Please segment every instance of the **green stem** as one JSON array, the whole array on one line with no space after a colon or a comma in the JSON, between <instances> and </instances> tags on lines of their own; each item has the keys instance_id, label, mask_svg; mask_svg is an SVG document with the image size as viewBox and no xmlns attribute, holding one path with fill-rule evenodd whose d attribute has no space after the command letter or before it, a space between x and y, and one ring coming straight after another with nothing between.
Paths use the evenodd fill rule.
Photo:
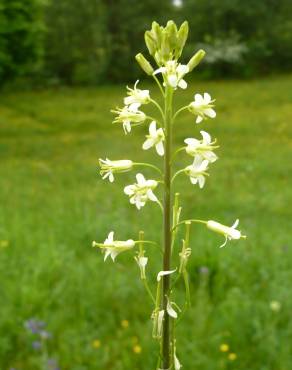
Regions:
<instances>
[{"instance_id":1,"label":"green stem","mask_svg":"<svg viewBox=\"0 0 292 370\"><path fill-rule=\"evenodd\" d=\"M174 175L171 180L171 183L173 183L173 182L178 175L185 172L185 169L180 169L182 170L177 171Z\"/></svg>"},{"instance_id":2,"label":"green stem","mask_svg":"<svg viewBox=\"0 0 292 370\"><path fill-rule=\"evenodd\" d=\"M164 226L163 224L164 232L164 248L163 271L170 270L171 264L171 242L172 238L171 225L171 160L172 138L172 109L173 89L168 85L165 90L165 114L164 112L165 144L164 169ZM164 315L162 345L162 365L163 369L169 369L171 364L170 349L170 318L167 312L167 297L169 296L170 286L170 276L166 274L163 278L162 294Z\"/></svg>"},{"instance_id":3,"label":"green stem","mask_svg":"<svg viewBox=\"0 0 292 370\"><path fill-rule=\"evenodd\" d=\"M160 173L160 175L162 175L162 171L156 166L148 163L140 163L136 162L132 164L135 166L142 166L149 167L154 169Z\"/></svg>"},{"instance_id":4,"label":"green stem","mask_svg":"<svg viewBox=\"0 0 292 370\"><path fill-rule=\"evenodd\" d=\"M150 98L151 103L153 103L157 108L161 114L161 115L164 120L164 113L161 107L155 100L151 99Z\"/></svg>"},{"instance_id":5,"label":"green stem","mask_svg":"<svg viewBox=\"0 0 292 370\"><path fill-rule=\"evenodd\" d=\"M148 283L146 279L142 279L143 281L144 286L146 290L154 304L155 306L156 302L155 299L152 293Z\"/></svg>"},{"instance_id":6,"label":"green stem","mask_svg":"<svg viewBox=\"0 0 292 370\"><path fill-rule=\"evenodd\" d=\"M174 230L179 226L183 224L190 223L188 222L192 223L196 223L207 224L207 221L202 220L198 219L187 219L189 220L184 220L175 225L172 229L172 231Z\"/></svg>"},{"instance_id":7,"label":"green stem","mask_svg":"<svg viewBox=\"0 0 292 370\"><path fill-rule=\"evenodd\" d=\"M156 76L157 75L152 75L158 86L163 97L165 97L165 94L163 89L161 85L161 84Z\"/></svg>"},{"instance_id":8,"label":"green stem","mask_svg":"<svg viewBox=\"0 0 292 370\"><path fill-rule=\"evenodd\" d=\"M173 118L173 122L174 124L175 120L180 113L189 108L187 107L189 106L185 106L181 108L174 114Z\"/></svg>"}]
</instances>

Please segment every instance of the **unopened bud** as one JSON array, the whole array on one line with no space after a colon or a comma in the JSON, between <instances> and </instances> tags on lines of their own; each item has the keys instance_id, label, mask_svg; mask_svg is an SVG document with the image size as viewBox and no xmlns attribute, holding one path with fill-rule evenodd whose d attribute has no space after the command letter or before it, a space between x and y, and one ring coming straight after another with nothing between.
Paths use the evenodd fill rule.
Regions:
<instances>
[{"instance_id":1,"label":"unopened bud","mask_svg":"<svg viewBox=\"0 0 292 370\"><path fill-rule=\"evenodd\" d=\"M189 28L188 23L186 20L181 26L178 32L178 45L180 49L181 50L182 50L185 44L188 37Z\"/></svg>"},{"instance_id":2,"label":"unopened bud","mask_svg":"<svg viewBox=\"0 0 292 370\"><path fill-rule=\"evenodd\" d=\"M156 51L156 44L155 40L152 35L151 31L146 31L144 36L146 45L149 51L150 55L154 55Z\"/></svg>"},{"instance_id":3,"label":"unopened bud","mask_svg":"<svg viewBox=\"0 0 292 370\"><path fill-rule=\"evenodd\" d=\"M178 32L176 24L171 20L172 21L168 21L166 28L168 34L169 44L171 49L175 49L177 45L177 32Z\"/></svg>"},{"instance_id":4,"label":"unopened bud","mask_svg":"<svg viewBox=\"0 0 292 370\"><path fill-rule=\"evenodd\" d=\"M170 45L168 32L164 29L162 34L161 51L162 56L165 61L167 61L169 59L170 49Z\"/></svg>"},{"instance_id":5,"label":"unopened bud","mask_svg":"<svg viewBox=\"0 0 292 370\"><path fill-rule=\"evenodd\" d=\"M204 50L200 49L190 60L188 63L189 70L190 72L199 64L206 54Z\"/></svg>"},{"instance_id":6,"label":"unopened bud","mask_svg":"<svg viewBox=\"0 0 292 370\"><path fill-rule=\"evenodd\" d=\"M152 75L154 72L154 70L150 63L147 60L143 55L142 53L138 53L135 58L140 66L144 71L147 75Z\"/></svg>"}]
</instances>

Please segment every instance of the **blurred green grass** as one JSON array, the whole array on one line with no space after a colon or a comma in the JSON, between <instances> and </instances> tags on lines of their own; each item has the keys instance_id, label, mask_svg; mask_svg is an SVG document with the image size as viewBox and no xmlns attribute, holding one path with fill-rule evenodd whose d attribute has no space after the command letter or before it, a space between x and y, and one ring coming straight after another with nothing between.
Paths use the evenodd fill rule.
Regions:
<instances>
[{"instance_id":1,"label":"blurred green grass","mask_svg":"<svg viewBox=\"0 0 292 370\"><path fill-rule=\"evenodd\" d=\"M119 239L134 237L144 228L147 239L161 240L161 222L159 210L151 203L139 212L131 206L122 188L133 181L134 173L121 174L113 184L103 182L97 172L98 158L107 156L112 159L126 158L160 163L153 151L143 152L141 146L148 127L138 127L126 138L118 125L112 125L111 108L121 104L125 90L123 86L108 86L99 88L47 90L43 91L2 93L0 107L0 242L1 305L0 326L0 369L37 369L30 339L23 327L23 322L32 316L45 320L54 337L50 341L50 353L59 359L62 369L79 370L91 369L139 370L154 369L157 349L151 338L151 303L145 301L145 295L138 278L138 269L130 253L118 256L116 264L104 263L101 255L90 247L93 239L103 241L110 230L114 229ZM192 186L187 178L180 177L176 185L182 196L183 218L194 217L214 219L229 225L239 217L241 230L248 235L248 240L228 244L225 249L218 249L222 239L201 227L192 227L192 257L190 265L191 288L193 305L178 330L178 353L185 369L288 370L292 364L291 278L291 218L292 76L246 81L193 82L187 92L177 91L177 106L184 105L190 101L194 92L208 92L216 98L218 118L199 125L194 125L194 117L187 113L180 116L175 127L175 145L179 146L185 137L199 136L199 129L205 129L218 139L220 160L210 167L210 176L203 191ZM160 256L150 249L149 275L153 281L160 268ZM238 357L233 363L218 349L221 343L228 343ZM275 299L283 305L279 313L272 312L269 305ZM177 168L191 161L183 154L177 158ZM137 342L142 348L142 354L134 354L133 347ZM101 341L100 349L93 348L92 343L96 339ZM121 320L129 320L129 328L122 328ZM203 265L209 269L207 274L200 272ZM147 168L143 173L154 176Z\"/></svg>"}]
</instances>

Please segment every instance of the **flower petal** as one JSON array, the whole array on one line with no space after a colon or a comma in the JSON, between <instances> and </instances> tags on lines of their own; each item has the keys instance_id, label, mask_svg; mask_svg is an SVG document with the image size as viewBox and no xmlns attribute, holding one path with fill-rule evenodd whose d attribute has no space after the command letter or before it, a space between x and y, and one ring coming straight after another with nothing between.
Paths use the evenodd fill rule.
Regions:
<instances>
[{"instance_id":1,"label":"flower petal","mask_svg":"<svg viewBox=\"0 0 292 370\"><path fill-rule=\"evenodd\" d=\"M165 155L164 154L164 146L162 141L160 141L155 145L157 153L161 156Z\"/></svg>"},{"instance_id":2,"label":"flower petal","mask_svg":"<svg viewBox=\"0 0 292 370\"><path fill-rule=\"evenodd\" d=\"M178 84L178 86L182 89L186 89L188 85L186 81L183 79L181 79Z\"/></svg>"},{"instance_id":3,"label":"flower petal","mask_svg":"<svg viewBox=\"0 0 292 370\"><path fill-rule=\"evenodd\" d=\"M157 276L157 280L158 282L160 281L162 276L169 275L175 272L176 270L175 268L174 270L162 271L159 272Z\"/></svg>"},{"instance_id":4,"label":"flower petal","mask_svg":"<svg viewBox=\"0 0 292 370\"><path fill-rule=\"evenodd\" d=\"M206 109L205 108L204 112L207 116L211 118L215 118L216 117L216 113L214 109L210 108Z\"/></svg>"},{"instance_id":5,"label":"flower petal","mask_svg":"<svg viewBox=\"0 0 292 370\"><path fill-rule=\"evenodd\" d=\"M152 121L149 126L149 134L152 136L156 136L156 121Z\"/></svg>"},{"instance_id":6,"label":"flower petal","mask_svg":"<svg viewBox=\"0 0 292 370\"><path fill-rule=\"evenodd\" d=\"M204 100L205 104L209 104L211 101L211 97L209 93L204 93Z\"/></svg>"},{"instance_id":7,"label":"flower petal","mask_svg":"<svg viewBox=\"0 0 292 370\"><path fill-rule=\"evenodd\" d=\"M210 144L211 142L211 138L210 134L205 131L200 131L201 134L203 138L204 143L206 144Z\"/></svg>"},{"instance_id":8,"label":"flower petal","mask_svg":"<svg viewBox=\"0 0 292 370\"><path fill-rule=\"evenodd\" d=\"M197 124L203 121L203 117L199 116L197 116L196 122Z\"/></svg>"},{"instance_id":9,"label":"flower petal","mask_svg":"<svg viewBox=\"0 0 292 370\"><path fill-rule=\"evenodd\" d=\"M147 150L151 148L154 144L154 143L153 139L149 138L143 143L142 148L143 150Z\"/></svg>"}]
</instances>

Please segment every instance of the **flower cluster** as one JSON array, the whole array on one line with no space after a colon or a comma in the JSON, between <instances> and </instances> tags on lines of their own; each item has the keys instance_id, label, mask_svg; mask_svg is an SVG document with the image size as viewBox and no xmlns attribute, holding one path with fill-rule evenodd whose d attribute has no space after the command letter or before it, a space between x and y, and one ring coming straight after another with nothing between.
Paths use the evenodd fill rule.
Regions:
<instances>
[{"instance_id":1,"label":"flower cluster","mask_svg":"<svg viewBox=\"0 0 292 370\"><path fill-rule=\"evenodd\" d=\"M189 137L185 138L183 146L173 152L172 147L174 132L177 117L182 111L187 111L195 116L195 120L197 124L216 118L215 101L207 92L193 95L195 100L173 113L173 97L178 89L188 88L187 75L204 59L205 51L199 50L185 65L178 62L188 35L188 25L186 21L179 28L170 20L164 28L153 21L151 30L145 33L146 46L157 65L156 70L140 52L135 58L147 75L152 77L157 84L164 102L163 107L150 96L150 90L138 88L138 80L133 88L127 87L127 95L123 100L124 106L113 111L116 115L113 122L122 124L125 134L131 133L133 127L148 123L148 133L142 145L143 150L152 149L163 161L163 170L152 163L138 163L128 159L115 160L99 159L100 173L102 178L113 182L116 174L127 172L138 166L143 166L159 172L159 177L147 178L140 172L135 174L136 182L124 187L124 192L129 198L130 203L140 210L148 203L152 202L160 207L163 217L163 225L164 245L162 249L158 243L144 239L144 232L140 230L138 240L114 240L114 231L110 232L103 243L93 242L93 247L99 248L104 254L104 261L110 256L113 262L121 252L131 251L140 271L140 278L154 306L151 317L153 321L153 337L160 342L164 358L159 362L157 368L180 370L182 366L177 355L175 338L165 339L165 332L170 330L171 321L179 320L181 315L190 304L190 291L187 268L192 252L190 241L190 228L192 223L198 223L215 232L224 236L224 242L220 247L225 246L228 240L236 240L246 237L237 229L238 220L230 227L211 220L192 219L180 221L182 208L179 203L179 194L176 192L173 203L173 182L180 173L189 176L191 184L197 185L200 189L204 187L209 168L218 158L215 151L218 147L209 133L204 130L200 131L201 138ZM149 257L145 253L144 246L151 244L163 250L163 268L157 275L156 294L148 284L146 269L149 263ZM184 282L186 301L182 309L175 303L174 290L175 282L180 279ZM191 164L179 169L171 176L175 161L175 155L182 151L193 160ZM176 250L176 238L181 225L187 228L180 252ZM159 116L153 118L144 113L141 107L150 104L158 111ZM160 183L162 189L163 205L155 193ZM177 267L171 262L175 255ZM133 352L140 353L141 349L137 347ZM236 354L230 354L230 358Z\"/></svg>"}]
</instances>

